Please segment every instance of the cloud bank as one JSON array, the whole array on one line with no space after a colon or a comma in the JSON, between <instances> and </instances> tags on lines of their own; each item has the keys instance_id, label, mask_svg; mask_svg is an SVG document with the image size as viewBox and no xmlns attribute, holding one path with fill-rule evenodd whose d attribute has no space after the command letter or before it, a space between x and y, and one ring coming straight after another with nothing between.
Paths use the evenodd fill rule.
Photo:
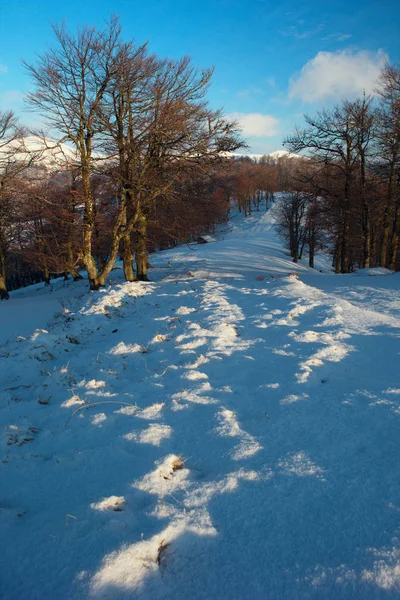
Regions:
<instances>
[{"instance_id":1,"label":"cloud bank","mask_svg":"<svg viewBox=\"0 0 400 600\"><path fill-rule=\"evenodd\" d=\"M244 136L255 137L272 137L279 134L279 120L276 118L270 115L259 113L249 113L235 112L228 115L229 118L238 122L242 128Z\"/></svg>"},{"instance_id":2,"label":"cloud bank","mask_svg":"<svg viewBox=\"0 0 400 600\"><path fill-rule=\"evenodd\" d=\"M311 103L329 99L338 100L344 98L352 99L364 91L368 94L373 93L381 69L389 58L381 49L376 52L362 51L355 52L350 50L343 50L335 52L320 52L303 66L300 73L289 81L289 100L299 99L304 102Z\"/></svg>"}]
</instances>

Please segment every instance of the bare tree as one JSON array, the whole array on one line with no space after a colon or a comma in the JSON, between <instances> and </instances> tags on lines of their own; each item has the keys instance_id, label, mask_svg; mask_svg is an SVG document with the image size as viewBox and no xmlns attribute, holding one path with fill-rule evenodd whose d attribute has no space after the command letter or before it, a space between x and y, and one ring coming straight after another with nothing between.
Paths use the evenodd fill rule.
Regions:
<instances>
[{"instance_id":1,"label":"bare tree","mask_svg":"<svg viewBox=\"0 0 400 600\"><path fill-rule=\"evenodd\" d=\"M199 71L192 67L188 58L176 61L160 60L147 55L146 47L122 43L118 19L112 19L110 25L103 31L85 27L75 38L63 28L54 27L57 44L56 48L44 54L35 65L25 65L33 80L36 90L27 96L30 106L40 110L47 121L59 135L60 141L70 140L77 149L83 196L84 210L81 259L87 270L92 290L104 285L122 245L123 250L125 273L128 280L134 280L134 274L131 265L133 230L136 237L135 253L138 279L147 280L147 223L149 215L159 199L173 198L181 174L194 165L209 168L215 158L242 145L235 123L226 121L220 112L211 110L204 99L213 70ZM106 148L109 160L113 156L117 157L117 190L110 246L107 258L99 263L92 252L96 230L96 205L92 185L96 147Z\"/></svg>"},{"instance_id":2,"label":"bare tree","mask_svg":"<svg viewBox=\"0 0 400 600\"><path fill-rule=\"evenodd\" d=\"M299 191L292 191L284 196L275 210L278 226L278 230L287 242L293 262L297 263L302 257L303 250L307 240L307 212L309 200L309 194Z\"/></svg>"},{"instance_id":3,"label":"bare tree","mask_svg":"<svg viewBox=\"0 0 400 600\"><path fill-rule=\"evenodd\" d=\"M107 276L111 270L118 252L119 240L113 240L109 261L99 270L93 255L92 250L95 222L95 205L92 188L91 175L94 170L96 137L101 135L103 126L98 116L99 106L115 73L115 65L120 46L120 29L117 18L113 18L107 28L103 32L87 27L79 31L76 37L68 33L64 25L60 27L53 27L57 45L40 57L34 65L24 63L27 70L35 86L35 90L27 96L28 102L31 107L41 112L46 121L61 141L69 141L76 147L78 158L78 166L82 182L82 192L84 208L81 254L82 261L87 270L91 289L96 289L104 284ZM121 219L117 219L114 232L118 235L121 225Z\"/></svg>"},{"instance_id":4,"label":"bare tree","mask_svg":"<svg viewBox=\"0 0 400 600\"><path fill-rule=\"evenodd\" d=\"M104 99L99 108L99 116L106 132L104 148L107 155L115 157L114 166L111 171L116 181L122 224L124 231L121 237L121 252L123 260L125 279L132 282L136 279L133 267L133 245L132 238L133 232L140 219L138 191L138 183L148 124L144 117L148 112L152 101L150 89L152 80L155 76L160 63L155 57L148 54L146 45L136 46L133 42L123 45L117 57L115 73L107 90Z\"/></svg>"},{"instance_id":5,"label":"bare tree","mask_svg":"<svg viewBox=\"0 0 400 600\"><path fill-rule=\"evenodd\" d=\"M395 268L397 259L400 233L400 67L386 65L382 72L377 90L380 95L380 102L378 136L378 150L379 172L387 184L387 195L384 207L383 226L380 255L380 266Z\"/></svg>"},{"instance_id":6,"label":"bare tree","mask_svg":"<svg viewBox=\"0 0 400 600\"><path fill-rule=\"evenodd\" d=\"M136 237L135 248L137 279L147 281L148 222L160 203L172 205L177 203L180 190L178 183L189 173L201 169L204 173L213 168L225 153L243 146L236 123L230 122L223 118L221 111L212 110L205 99L212 74L212 69L200 71L193 67L188 57L175 61L155 59L146 55L145 47L134 50L129 49L110 93L112 101L106 104L104 121L109 123L108 134L118 153L121 185L121 202L126 202L125 212L127 233L124 239L124 266L129 278L134 278L129 266L131 254L130 240L126 238L134 228Z\"/></svg>"},{"instance_id":7,"label":"bare tree","mask_svg":"<svg viewBox=\"0 0 400 600\"><path fill-rule=\"evenodd\" d=\"M307 128L303 130L296 130L294 134L285 139L284 143L293 152L297 152L307 150L310 157L327 175L330 170L333 177L337 182L341 182L339 188L328 185L329 177L325 183L318 177L318 190L322 193L333 198L338 208L337 213L335 251L335 272L348 273L351 268L349 249L351 212L351 199L352 189L358 157L358 140L352 116L344 103L329 111L321 111L314 117L306 116ZM313 178L320 174L320 170L316 169L312 173Z\"/></svg>"},{"instance_id":8,"label":"bare tree","mask_svg":"<svg viewBox=\"0 0 400 600\"><path fill-rule=\"evenodd\" d=\"M367 172L373 151L373 145L376 135L376 130L377 118L376 112L371 106L371 98L365 95L361 98L353 102L344 102L343 107L348 119L354 135L355 144L355 150L357 154L357 172L356 191L359 197L361 208L361 213L360 217L363 243L363 268L369 268L372 264L372 235L371 212L370 201L367 195Z\"/></svg>"}]
</instances>

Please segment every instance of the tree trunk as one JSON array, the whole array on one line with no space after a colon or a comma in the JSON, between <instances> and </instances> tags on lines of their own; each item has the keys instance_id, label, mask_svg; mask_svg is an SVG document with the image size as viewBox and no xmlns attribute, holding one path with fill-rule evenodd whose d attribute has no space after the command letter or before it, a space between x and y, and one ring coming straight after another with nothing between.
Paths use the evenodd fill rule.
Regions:
<instances>
[{"instance_id":1,"label":"tree trunk","mask_svg":"<svg viewBox=\"0 0 400 600\"><path fill-rule=\"evenodd\" d=\"M4 254L0 250L0 300L8 300L9 296L6 284L6 262Z\"/></svg>"},{"instance_id":2,"label":"tree trunk","mask_svg":"<svg viewBox=\"0 0 400 600\"><path fill-rule=\"evenodd\" d=\"M292 224L290 227L289 236L289 242L290 256L294 259L296 258L297 254L297 250L295 242L295 236Z\"/></svg>"},{"instance_id":3,"label":"tree trunk","mask_svg":"<svg viewBox=\"0 0 400 600\"><path fill-rule=\"evenodd\" d=\"M390 252L390 244L391 236L390 234L392 227L391 219L393 214L393 206L396 195L396 162L394 158L390 164L390 170L388 188L388 197L384 211L383 228L383 233L380 250L379 266L386 268L389 266Z\"/></svg>"},{"instance_id":4,"label":"tree trunk","mask_svg":"<svg viewBox=\"0 0 400 600\"><path fill-rule=\"evenodd\" d=\"M389 268L395 270L396 266L398 249L399 245L399 238L400 230L399 232L400 224L400 198L397 203L395 218L393 224L393 228L390 243Z\"/></svg>"},{"instance_id":5,"label":"tree trunk","mask_svg":"<svg viewBox=\"0 0 400 600\"><path fill-rule=\"evenodd\" d=\"M105 287L105 277L96 275L93 279L89 278L90 290L92 291L96 291L103 287Z\"/></svg>"},{"instance_id":6,"label":"tree trunk","mask_svg":"<svg viewBox=\"0 0 400 600\"><path fill-rule=\"evenodd\" d=\"M137 279L141 281L148 281L147 270L148 266L147 251L147 220L145 214L139 209L137 220L138 225L137 226L138 238L136 248L136 259L137 275Z\"/></svg>"},{"instance_id":7,"label":"tree trunk","mask_svg":"<svg viewBox=\"0 0 400 600\"><path fill-rule=\"evenodd\" d=\"M342 260L341 256L342 252L342 243L340 238L338 236L338 240L336 242L334 257L334 261L335 273L338 274L341 272L341 264Z\"/></svg>"},{"instance_id":8,"label":"tree trunk","mask_svg":"<svg viewBox=\"0 0 400 600\"><path fill-rule=\"evenodd\" d=\"M371 228L371 244L370 251L371 261L371 265L372 267L379 266L379 261L377 258L377 232L375 228Z\"/></svg>"},{"instance_id":9,"label":"tree trunk","mask_svg":"<svg viewBox=\"0 0 400 600\"><path fill-rule=\"evenodd\" d=\"M365 153L363 148L360 148L360 189L362 212L363 243L363 264L364 268L370 268L371 264L371 233L370 212L368 202L365 193L365 183L366 179L365 170Z\"/></svg>"},{"instance_id":10,"label":"tree trunk","mask_svg":"<svg viewBox=\"0 0 400 600\"><path fill-rule=\"evenodd\" d=\"M82 164L82 180L85 203L85 207L83 225L82 252L82 261L87 271L91 290L99 289L103 285L99 281L96 264L93 256L92 255L92 242L94 223L94 210L90 179L90 171L88 165Z\"/></svg>"},{"instance_id":11,"label":"tree trunk","mask_svg":"<svg viewBox=\"0 0 400 600\"><path fill-rule=\"evenodd\" d=\"M309 249L309 266L310 268L314 268L314 252L315 254L314 245L312 244L310 244Z\"/></svg>"},{"instance_id":12,"label":"tree trunk","mask_svg":"<svg viewBox=\"0 0 400 600\"><path fill-rule=\"evenodd\" d=\"M128 282L132 282L136 281L136 278L133 265L133 251L131 239L131 234L128 234L122 238L122 249L123 267L125 279Z\"/></svg>"},{"instance_id":13,"label":"tree trunk","mask_svg":"<svg viewBox=\"0 0 400 600\"><path fill-rule=\"evenodd\" d=\"M344 202L343 213L343 228L342 232L341 253L341 259L340 272L345 274L349 272L349 214L349 208L348 206L349 202L347 197Z\"/></svg>"},{"instance_id":14,"label":"tree trunk","mask_svg":"<svg viewBox=\"0 0 400 600\"><path fill-rule=\"evenodd\" d=\"M121 240L122 250L123 267L125 279L128 282L132 282L136 281L136 278L133 265L133 250L132 246L131 231L123 236ZM127 224L127 210L126 205L122 212L121 221L121 225L126 228Z\"/></svg>"},{"instance_id":15,"label":"tree trunk","mask_svg":"<svg viewBox=\"0 0 400 600\"><path fill-rule=\"evenodd\" d=\"M386 207L385 211L383 229L383 234L381 242L379 262L379 267L388 267L388 250L390 231L390 225L388 213L388 208Z\"/></svg>"},{"instance_id":16,"label":"tree trunk","mask_svg":"<svg viewBox=\"0 0 400 600\"><path fill-rule=\"evenodd\" d=\"M314 268L315 245L315 232L314 228L310 228L309 233L308 245L309 249L309 266L310 268Z\"/></svg>"},{"instance_id":17,"label":"tree trunk","mask_svg":"<svg viewBox=\"0 0 400 600\"><path fill-rule=\"evenodd\" d=\"M68 273L70 273L73 278L73 279L75 282L83 279L82 275L79 272L74 266L69 266L68 269Z\"/></svg>"},{"instance_id":18,"label":"tree trunk","mask_svg":"<svg viewBox=\"0 0 400 600\"><path fill-rule=\"evenodd\" d=\"M72 276L74 281L82 280L83 278L82 276L76 268L75 265L77 261L74 260L73 247L73 230L70 224L67 231L68 240L67 251L67 267L66 271Z\"/></svg>"},{"instance_id":19,"label":"tree trunk","mask_svg":"<svg viewBox=\"0 0 400 600\"><path fill-rule=\"evenodd\" d=\"M47 266L45 266L44 271L44 277L45 285L50 285L50 275L49 270Z\"/></svg>"},{"instance_id":20,"label":"tree trunk","mask_svg":"<svg viewBox=\"0 0 400 600\"><path fill-rule=\"evenodd\" d=\"M0 276L0 300L8 300L9 298L9 294L7 290L5 279L1 274Z\"/></svg>"},{"instance_id":21,"label":"tree trunk","mask_svg":"<svg viewBox=\"0 0 400 600\"><path fill-rule=\"evenodd\" d=\"M9 299L9 294L6 285L5 277L2 275L0 275L0 300L5 300Z\"/></svg>"},{"instance_id":22,"label":"tree trunk","mask_svg":"<svg viewBox=\"0 0 400 600\"><path fill-rule=\"evenodd\" d=\"M364 268L370 268L371 264L371 229L369 213L369 207L365 201L364 212Z\"/></svg>"},{"instance_id":23,"label":"tree trunk","mask_svg":"<svg viewBox=\"0 0 400 600\"><path fill-rule=\"evenodd\" d=\"M301 244L299 256L299 260L302 260L304 249L306 241L306 237L304 233L301 243Z\"/></svg>"}]
</instances>

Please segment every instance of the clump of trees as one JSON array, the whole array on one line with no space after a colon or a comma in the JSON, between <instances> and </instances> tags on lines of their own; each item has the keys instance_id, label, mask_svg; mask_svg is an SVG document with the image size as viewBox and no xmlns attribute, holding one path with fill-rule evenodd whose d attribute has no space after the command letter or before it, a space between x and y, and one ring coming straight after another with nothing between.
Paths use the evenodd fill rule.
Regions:
<instances>
[{"instance_id":1,"label":"clump of trees","mask_svg":"<svg viewBox=\"0 0 400 600\"><path fill-rule=\"evenodd\" d=\"M249 215L255 210L260 210L260 207L265 203L266 210L274 199L274 194L278 189L280 166L283 161L277 162L264 155L260 160L255 161L247 157L237 160L233 168L232 191L239 209L245 216Z\"/></svg>"},{"instance_id":2,"label":"clump of trees","mask_svg":"<svg viewBox=\"0 0 400 600\"><path fill-rule=\"evenodd\" d=\"M46 282L55 272L79 278L78 267L85 267L92 290L104 286L118 256L122 256L126 281L147 280L148 250L160 247L168 247L208 229L226 215L228 197L217 193L217 181L222 179L230 161L223 157L244 145L237 124L226 119L221 112L210 107L206 97L213 69L197 70L188 57L178 60L163 59L151 54L146 46L124 41L118 19L113 18L104 31L86 27L73 36L63 27L54 27L55 45L32 64L24 63L33 83L33 91L26 97L30 107L41 114L58 143L67 142L74 151L62 169L43 166L42 154L18 150L18 139L22 145L24 134L13 114L0 114L0 235L0 298L8 298L6 282L12 283L12 276L7 276L7 267L27 265L42 273Z\"/></svg>"},{"instance_id":3,"label":"clump of trees","mask_svg":"<svg viewBox=\"0 0 400 600\"><path fill-rule=\"evenodd\" d=\"M303 253L306 248L308 251L308 263L311 268L314 268L315 255L317 250L326 247L326 242L324 232L324 223L321 203L321 199L317 197L311 192L307 192L298 189L290 191L282 197L275 213L279 232L286 241L291 256L296 263L303 258Z\"/></svg>"},{"instance_id":4,"label":"clump of trees","mask_svg":"<svg viewBox=\"0 0 400 600\"><path fill-rule=\"evenodd\" d=\"M246 157L236 162L232 176L232 194L241 210L246 216L264 204L268 209L276 191L284 192L274 210L278 228L295 263L301 259L307 250L309 266L314 267L315 255L319 249L331 254L333 267L336 273L348 273L360 268L381 267L397 270L400 266L400 67L386 65L379 78L375 98L364 95L352 102L344 101L329 110L322 110L313 116L305 115L306 127L295 131L283 141L290 154L276 159L265 157L257 161Z\"/></svg>"},{"instance_id":5,"label":"clump of trees","mask_svg":"<svg viewBox=\"0 0 400 600\"><path fill-rule=\"evenodd\" d=\"M332 252L334 269L338 273L348 273L357 268L367 268L377 266L393 269L399 268L400 204L400 68L387 65L382 72L377 90L378 102L365 95L353 102L345 101L332 109L319 112L314 116L305 116L307 126L303 129L298 129L283 142L291 152L305 152L309 159L298 166L292 176L291 187L294 191L289 200L282 204L281 227L289 238L292 256L298 260L298 235L301 247L305 238L311 235L310 256L321 238L325 239L325 247ZM292 220L287 216L291 209L294 215ZM302 223L298 234L297 219Z\"/></svg>"}]
</instances>

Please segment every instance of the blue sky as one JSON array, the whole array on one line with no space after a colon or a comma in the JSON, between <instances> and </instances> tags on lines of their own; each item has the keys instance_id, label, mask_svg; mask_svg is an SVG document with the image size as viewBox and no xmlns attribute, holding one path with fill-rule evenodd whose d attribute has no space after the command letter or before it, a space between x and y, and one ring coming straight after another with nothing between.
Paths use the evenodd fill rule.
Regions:
<instances>
[{"instance_id":1,"label":"blue sky","mask_svg":"<svg viewBox=\"0 0 400 600\"><path fill-rule=\"evenodd\" d=\"M102 26L112 13L120 14L125 38L135 37L139 42L149 41L150 49L162 56L179 57L188 54L199 67L216 66L209 97L213 107L221 107L242 123L251 151L259 154L282 148L282 138L296 123L301 125L303 112L310 113L339 101L344 97L353 98L363 90L372 92L380 68L388 58L393 64L400 61L400 4L394 0L366 1L355 0L322 2L311 0L307 2L256 0L153 0L149 2L142 0L70 0L63 2L44 0L0 0L0 109L14 109L28 123L32 116L23 112L23 92L29 89L30 82L21 65L21 59L31 60L53 42L50 23L58 23L65 19L70 30L84 24Z\"/></svg>"}]
</instances>

